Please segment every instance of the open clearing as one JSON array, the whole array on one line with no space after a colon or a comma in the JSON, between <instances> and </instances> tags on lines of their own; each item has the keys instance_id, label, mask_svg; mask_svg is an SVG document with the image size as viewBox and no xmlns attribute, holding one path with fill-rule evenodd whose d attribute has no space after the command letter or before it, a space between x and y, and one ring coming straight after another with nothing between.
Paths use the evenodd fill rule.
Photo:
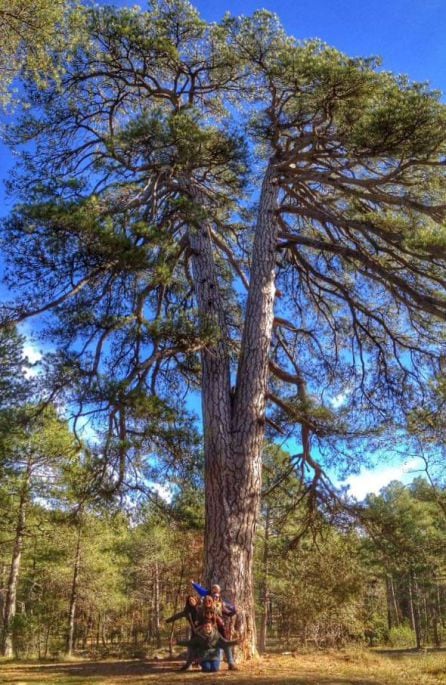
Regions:
<instances>
[{"instance_id":1,"label":"open clearing","mask_svg":"<svg viewBox=\"0 0 446 685\"><path fill-rule=\"evenodd\" d=\"M85 685L90 684L125 685L165 684L182 685L188 683L224 683L230 685L245 685L250 682L259 685L421 685L446 684L446 652L442 650L423 653L404 651L383 651L347 650L349 651L288 655L268 655L259 660L243 665L238 672L227 672L227 664L222 664L222 670L217 674L204 674L197 670L187 673L177 672L182 662L176 661L124 660L100 660L96 661L78 660L55 662L3 662L0 666L0 683L22 685L56 684L61 685Z\"/></svg>"}]
</instances>

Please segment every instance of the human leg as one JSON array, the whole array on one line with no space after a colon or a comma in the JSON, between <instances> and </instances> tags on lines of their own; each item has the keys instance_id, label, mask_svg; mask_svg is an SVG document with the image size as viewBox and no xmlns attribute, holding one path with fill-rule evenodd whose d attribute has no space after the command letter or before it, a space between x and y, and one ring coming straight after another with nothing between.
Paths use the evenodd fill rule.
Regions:
<instances>
[{"instance_id":1,"label":"human leg","mask_svg":"<svg viewBox=\"0 0 446 685\"><path fill-rule=\"evenodd\" d=\"M214 659L214 660L210 662L210 671L213 672L218 672L220 669L220 659Z\"/></svg>"},{"instance_id":2,"label":"human leg","mask_svg":"<svg viewBox=\"0 0 446 685\"><path fill-rule=\"evenodd\" d=\"M223 645L223 651L225 655L228 665L228 670L238 670L238 669L235 663L233 652L231 645L228 643L224 644Z\"/></svg>"},{"instance_id":3,"label":"human leg","mask_svg":"<svg viewBox=\"0 0 446 685\"><path fill-rule=\"evenodd\" d=\"M192 670L192 666L194 659L194 655L190 647L189 647L187 651L186 662L179 670L181 671L185 671Z\"/></svg>"}]
</instances>

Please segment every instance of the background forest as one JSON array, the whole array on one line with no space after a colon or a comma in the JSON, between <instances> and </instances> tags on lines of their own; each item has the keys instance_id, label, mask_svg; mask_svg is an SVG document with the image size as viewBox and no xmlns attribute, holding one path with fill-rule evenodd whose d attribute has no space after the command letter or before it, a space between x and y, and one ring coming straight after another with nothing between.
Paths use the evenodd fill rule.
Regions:
<instances>
[{"instance_id":1,"label":"background forest","mask_svg":"<svg viewBox=\"0 0 446 685\"><path fill-rule=\"evenodd\" d=\"M446 114L437 91L382 70L376 58L350 58L318 41L299 42L286 34L276 16L265 11L208 25L186 1L153 1L148 10L100 8L88 10L76 2L0 3L0 17L7 36L0 62L0 96L5 118L4 138L21 158L7 185L15 207L2 224L3 302L0 323L0 645L3 656L106 655L141 656L172 653L187 624L165 622L182 608L191 580L221 583L239 605L245 654L259 651L342 647L348 644L440 647L446 639L446 482L444 470L446 269ZM425 471L409 485L395 482L358 502L335 483L364 464L386 460L395 448L421 458ZM38 368L27 360L22 325L28 319L45 350Z\"/></svg>"},{"instance_id":2,"label":"background forest","mask_svg":"<svg viewBox=\"0 0 446 685\"><path fill-rule=\"evenodd\" d=\"M166 625L165 619L182 608L185 595L191 591L190 579L201 579L204 520L202 482L178 476L172 498L127 492L125 496L106 497L91 486L95 468L93 454L82 453L68 425L51 406L35 403L36 382L22 353L22 339L12 330L5 331L1 339L2 396L0 445L1 469L0 596L2 616L14 601L10 638L15 656L44 658L64 653L141 656L179 652L174 640L185 635L186 621ZM393 481L378 494L328 513L321 505L309 521L302 483L293 471L283 476L290 455L273 444L264 450L264 493L256 543L255 584L260 650L339 647L352 643L406 647L443 644L446 637L446 539L445 492L439 485L420 476L408 486Z\"/></svg>"}]
</instances>

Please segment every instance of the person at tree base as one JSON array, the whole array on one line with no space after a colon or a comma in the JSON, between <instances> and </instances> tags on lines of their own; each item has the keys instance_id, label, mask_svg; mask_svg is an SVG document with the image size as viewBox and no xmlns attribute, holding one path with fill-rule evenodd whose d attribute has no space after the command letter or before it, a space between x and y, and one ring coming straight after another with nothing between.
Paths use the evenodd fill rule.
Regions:
<instances>
[{"instance_id":1,"label":"person at tree base","mask_svg":"<svg viewBox=\"0 0 446 685\"><path fill-rule=\"evenodd\" d=\"M227 640L226 645L222 647L228 663L228 670L238 670L235 662L230 640L232 629L231 621L232 617L236 615L236 608L227 602L224 602L221 597L221 587L217 584L213 584L211 588L211 594L216 612L222 618L223 627L221 631L222 636Z\"/></svg>"},{"instance_id":2,"label":"person at tree base","mask_svg":"<svg viewBox=\"0 0 446 685\"><path fill-rule=\"evenodd\" d=\"M165 623L170 623L175 621L181 618L187 618L192 630L196 624L198 619L199 603L198 598L193 595L188 595L186 598L186 602L184 607L182 611L175 614L166 619Z\"/></svg>"},{"instance_id":3,"label":"person at tree base","mask_svg":"<svg viewBox=\"0 0 446 685\"><path fill-rule=\"evenodd\" d=\"M176 643L181 646L186 646L190 648L195 657L197 651L199 656L201 652L218 648L223 649L227 646L235 645L238 644L238 640L231 640L229 641L222 637L216 624L210 620L197 626L192 636L189 640L180 640Z\"/></svg>"},{"instance_id":4,"label":"person at tree base","mask_svg":"<svg viewBox=\"0 0 446 685\"><path fill-rule=\"evenodd\" d=\"M232 629L231 618L237 614L236 607L228 602L224 601L221 597L221 590L220 585L214 583L211 587L211 596L207 593L206 589L197 583L192 582L192 585L203 598L203 603L200 609L201 615L203 615L203 608L211 599L214 610L219 618L218 623L218 627L222 636L226 641L222 648L228 663L228 670L238 670L234 658L233 652L231 646L228 642L230 640Z\"/></svg>"},{"instance_id":5,"label":"person at tree base","mask_svg":"<svg viewBox=\"0 0 446 685\"><path fill-rule=\"evenodd\" d=\"M217 649L213 650L209 650L209 651L201 661L201 665L202 671L207 672L218 672L220 668L221 659L220 658L220 654L221 650L217 648Z\"/></svg>"},{"instance_id":6,"label":"person at tree base","mask_svg":"<svg viewBox=\"0 0 446 685\"><path fill-rule=\"evenodd\" d=\"M188 620L191 630L191 638L193 637L195 629L199 622L199 601L197 597L193 595L188 595L186 598L186 602L182 611L175 614L166 619L166 623L171 623L181 618L185 618ZM195 658L190 647L188 647L186 662L181 668L180 670L191 670L194 662ZM183 644L182 642L177 644Z\"/></svg>"},{"instance_id":7,"label":"person at tree base","mask_svg":"<svg viewBox=\"0 0 446 685\"><path fill-rule=\"evenodd\" d=\"M232 645L238 644L238 640L231 640L231 629L230 620L236 613L236 608L222 601L220 585L212 585L212 595L205 594L206 590L197 584L192 584L203 597L202 603L199 607L197 599L191 595L187 596L185 608L180 612L168 618L166 622L172 622L183 617L187 618L191 626L192 634L188 640L177 641L177 645L188 646L186 662L179 670L184 671L191 670L194 661L202 664L202 670L215 672L219 670L222 652L225 654L228 664L228 670L237 670L232 650Z\"/></svg>"}]
</instances>

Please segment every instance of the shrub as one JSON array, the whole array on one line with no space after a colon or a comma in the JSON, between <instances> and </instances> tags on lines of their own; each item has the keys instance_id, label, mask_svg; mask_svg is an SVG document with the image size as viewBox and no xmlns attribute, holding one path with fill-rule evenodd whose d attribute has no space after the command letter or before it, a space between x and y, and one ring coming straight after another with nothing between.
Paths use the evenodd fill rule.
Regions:
<instances>
[{"instance_id":1,"label":"shrub","mask_svg":"<svg viewBox=\"0 0 446 685\"><path fill-rule=\"evenodd\" d=\"M413 647L416 642L415 634L411 627L406 624L391 628L389 632L389 644L393 647Z\"/></svg>"}]
</instances>

